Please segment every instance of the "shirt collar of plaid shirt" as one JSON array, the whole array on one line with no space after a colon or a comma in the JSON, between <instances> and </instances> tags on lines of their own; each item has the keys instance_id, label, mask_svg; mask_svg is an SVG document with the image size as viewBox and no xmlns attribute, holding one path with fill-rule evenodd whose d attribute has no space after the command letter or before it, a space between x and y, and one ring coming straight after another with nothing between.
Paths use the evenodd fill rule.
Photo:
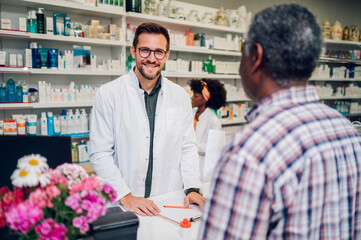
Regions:
<instances>
[{"instance_id":1,"label":"shirt collar of plaid shirt","mask_svg":"<svg viewBox=\"0 0 361 240\"><path fill-rule=\"evenodd\" d=\"M293 104L298 104L308 102L314 102L319 101L319 97L316 90L314 86L307 85L305 86L295 86L285 89L276 92L264 98L252 107L248 112L245 117L250 123L253 120L260 114L267 110L269 105L280 105L278 106Z\"/></svg>"}]
</instances>

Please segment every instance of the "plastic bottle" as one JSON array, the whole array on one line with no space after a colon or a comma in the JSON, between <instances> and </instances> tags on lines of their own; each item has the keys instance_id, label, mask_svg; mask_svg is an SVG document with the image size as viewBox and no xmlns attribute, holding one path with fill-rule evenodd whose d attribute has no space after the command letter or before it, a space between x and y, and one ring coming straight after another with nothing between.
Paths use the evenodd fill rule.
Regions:
<instances>
[{"instance_id":1,"label":"plastic bottle","mask_svg":"<svg viewBox=\"0 0 361 240\"><path fill-rule=\"evenodd\" d=\"M184 218L183 221L180 222L180 227L179 234L177 239L180 240L188 240L190 239L190 235L191 231L190 233L191 222L186 218Z\"/></svg>"},{"instance_id":2,"label":"plastic bottle","mask_svg":"<svg viewBox=\"0 0 361 240\"><path fill-rule=\"evenodd\" d=\"M130 29L130 25L128 22L126 30L126 41L129 43L133 42L132 41L133 35L131 27Z\"/></svg>"},{"instance_id":3,"label":"plastic bottle","mask_svg":"<svg viewBox=\"0 0 361 240\"><path fill-rule=\"evenodd\" d=\"M7 102L7 92L6 85L5 83L1 83L0 86L0 102L3 103Z\"/></svg>"},{"instance_id":4,"label":"plastic bottle","mask_svg":"<svg viewBox=\"0 0 361 240\"><path fill-rule=\"evenodd\" d=\"M42 112L41 115L41 120L40 118L41 124L41 130L40 134L42 135L46 135L48 134L47 125L47 121L46 112Z\"/></svg>"},{"instance_id":5,"label":"plastic bottle","mask_svg":"<svg viewBox=\"0 0 361 240\"><path fill-rule=\"evenodd\" d=\"M44 34L45 32L45 17L43 13L44 8L38 8L38 12L36 14L37 31L37 33Z\"/></svg>"},{"instance_id":6,"label":"plastic bottle","mask_svg":"<svg viewBox=\"0 0 361 240\"><path fill-rule=\"evenodd\" d=\"M21 103L23 102L23 89L20 81L19 81L17 86L16 87L16 102Z\"/></svg>"},{"instance_id":7,"label":"plastic bottle","mask_svg":"<svg viewBox=\"0 0 361 240\"><path fill-rule=\"evenodd\" d=\"M13 78L9 78L7 82L7 92L8 102L16 102L15 87L15 80L14 82Z\"/></svg>"},{"instance_id":8,"label":"plastic bottle","mask_svg":"<svg viewBox=\"0 0 361 240\"><path fill-rule=\"evenodd\" d=\"M164 0L160 0L158 4L157 11L157 15L160 16L167 17L168 13L167 8L167 4Z\"/></svg>"},{"instance_id":9,"label":"plastic bottle","mask_svg":"<svg viewBox=\"0 0 361 240\"><path fill-rule=\"evenodd\" d=\"M79 158L78 153L77 143L75 142L72 143L72 148L71 146L72 150L71 149L72 156L72 162L79 162Z\"/></svg>"},{"instance_id":10,"label":"plastic bottle","mask_svg":"<svg viewBox=\"0 0 361 240\"><path fill-rule=\"evenodd\" d=\"M80 115L75 115L74 120L74 133L80 133L81 131L81 124Z\"/></svg>"},{"instance_id":11,"label":"plastic bottle","mask_svg":"<svg viewBox=\"0 0 361 240\"><path fill-rule=\"evenodd\" d=\"M68 118L68 134L74 134L74 117L73 115L69 115Z\"/></svg>"},{"instance_id":12,"label":"plastic bottle","mask_svg":"<svg viewBox=\"0 0 361 240\"><path fill-rule=\"evenodd\" d=\"M186 45L189 46L194 46L194 32L193 34L192 29L190 29L188 33L186 35Z\"/></svg>"},{"instance_id":13,"label":"plastic bottle","mask_svg":"<svg viewBox=\"0 0 361 240\"><path fill-rule=\"evenodd\" d=\"M61 135L68 134L68 124L67 117L68 116L65 115L61 116L60 121L61 128L60 126L61 131Z\"/></svg>"},{"instance_id":14,"label":"plastic bottle","mask_svg":"<svg viewBox=\"0 0 361 240\"><path fill-rule=\"evenodd\" d=\"M80 126L81 124L81 132L84 133L88 132L88 127L87 116L85 110L86 109L81 109L80 122L81 120Z\"/></svg>"},{"instance_id":15,"label":"plastic bottle","mask_svg":"<svg viewBox=\"0 0 361 240\"><path fill-rule=\"evenodd\" d=\"M58 135L57 136L61 134L61 121L59 116L55 116L54 121L54 135Z\"/></svg>"},{"instance_id":16,"label":"plastic bottle","mask_svg":"<svg viewBox=\"0 0 361 240\"><path fill-rule=\"evenodd\" d=\"M48 112L47 114L48 128L48 135L52 136L53 134L54 136L54 119L53 114L52 112Z\"/></svg>"},{"instance_id":17,"label":"plastic bottle","mask_svg":"<svg viewBox=\"0 0 361 240\"><path fill-rule=\"evenodd\" d=\"M176 14L176 8L175 4L173 0L169 0L167 7L168 17L169 18L170 18L174 19Z\"/></svg>"},{"instance_id":18,"label":"plastic bottle","mask_svg":"<svg viewBox=\"0 0 361 240\"><path fill-rule=\"evenodd\" d=\"M28 87L26 81L23 81L22 87L23 95L23 102L29 102Z\"/></svg>"},{"instance_id":19,"label":"plastic bottle","mask_svg":"<svg viewBox=\"0 0 361 240\"><path fill-rule=\"evenodd\" d=\"M29 21L30 31L32 33L37 33L37 23L36 12L35 10L31 10L30 13L30 17Z\"/></svg>"}]
</instances>

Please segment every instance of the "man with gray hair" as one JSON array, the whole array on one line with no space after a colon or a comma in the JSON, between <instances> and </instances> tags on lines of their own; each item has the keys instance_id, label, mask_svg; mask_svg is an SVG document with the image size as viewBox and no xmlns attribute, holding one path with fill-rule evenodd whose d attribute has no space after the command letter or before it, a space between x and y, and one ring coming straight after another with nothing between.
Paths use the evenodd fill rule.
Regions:
<instances>
[{"instance_id":1,"label":"man with gray hair","mask_svg":"<svg viewBox=\"0 0 361 240\"><path fill-rule=\"evenodd\" d=\"M216 168L210 194L204 209L204 215L198 239L361 239L361 138L348 120L336 111L321 103L314 87L307 85L307 81L316 65L322 44L321 31L312 13L305 8L295 4L287 4L267 8L255 16L245 42L240 69L241 80L246 93L256 103L246 116L249 122L228 144Z\"/></svg>"}]
</instances>

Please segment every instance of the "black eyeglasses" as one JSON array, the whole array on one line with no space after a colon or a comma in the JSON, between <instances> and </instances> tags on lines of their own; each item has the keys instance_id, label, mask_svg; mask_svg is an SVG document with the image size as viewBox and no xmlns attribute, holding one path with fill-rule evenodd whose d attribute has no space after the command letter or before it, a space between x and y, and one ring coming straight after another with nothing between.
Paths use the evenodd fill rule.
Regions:
<instances>
[{"instance_id":1,"label":"black eyeglasses","mask_svg":"<svg viewBox=\"0 0 361 240\"><path fill-rule=\"evenodd\" d=\"M157 60L161 60L165 57L167 52L161 49L153 50L148 49L150 48L143 47L142 48L138 48L139 52L139 55L143 58L148 58L150 56L151 52L154 52L154 55Z\"/></svg>"}]
</instances>

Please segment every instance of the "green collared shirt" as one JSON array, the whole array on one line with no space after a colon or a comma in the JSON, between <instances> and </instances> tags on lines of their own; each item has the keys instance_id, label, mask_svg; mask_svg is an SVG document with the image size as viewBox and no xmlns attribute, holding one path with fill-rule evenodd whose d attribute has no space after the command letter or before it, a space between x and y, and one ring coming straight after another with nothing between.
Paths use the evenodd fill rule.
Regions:
<instances>
[{"instance_id":1,"label":"green collared shirt","mask_svg":"<svg viewBox=\"0 0 361 240\"><path fill-rule=\"evenodd\" d=\"M149 156L148 160L149 158L147 173L145 183L145 192L144 197L147 198L150 196L151 190L152 181L153 163L153 145L154 135L155 117L157 101L160 89L161 89L161 77L163 76L160 76L157 81L155 86L149 94L145 91L144 92L144 96L146 109L148 117L150 130L150 135ZM139 86L142 90L143 89L140 83L139 82Z\"/></svg>"}]
</instances>

